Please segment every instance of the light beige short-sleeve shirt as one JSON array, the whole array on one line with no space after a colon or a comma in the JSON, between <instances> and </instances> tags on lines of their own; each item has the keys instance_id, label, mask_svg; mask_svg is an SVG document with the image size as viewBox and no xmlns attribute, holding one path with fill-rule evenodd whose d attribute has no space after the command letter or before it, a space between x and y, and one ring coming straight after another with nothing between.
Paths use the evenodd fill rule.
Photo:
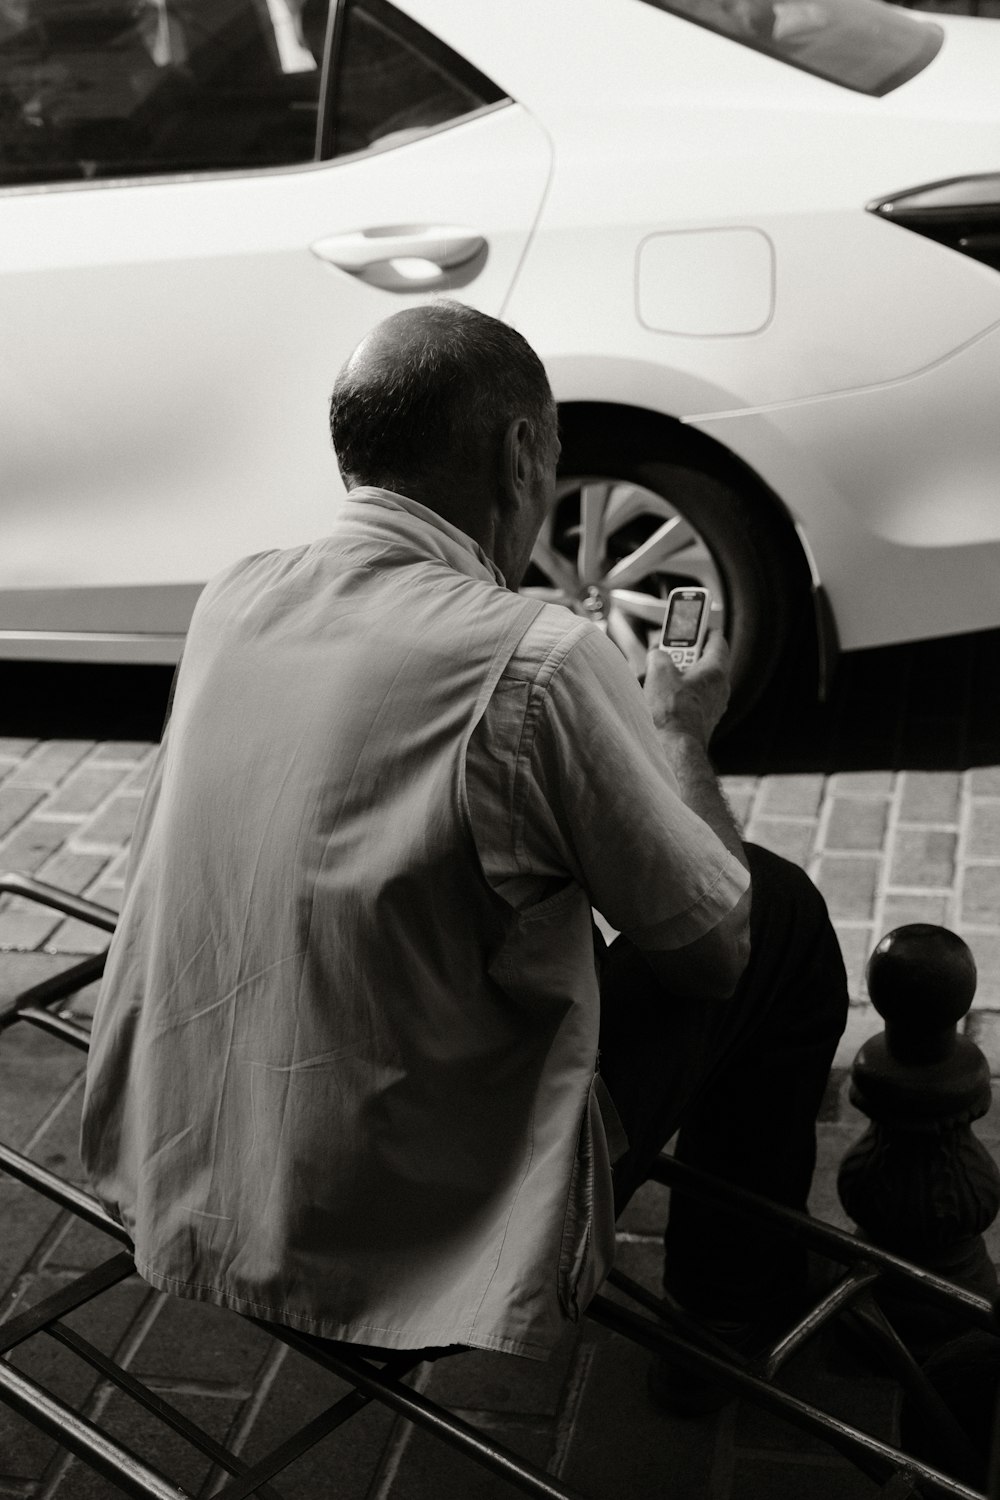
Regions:
<instances>
[{"instance_id":1,"label":"light beige short-sleeve shirt","mask_svg":"<svg viewBox=\"0 0 1000 1500\"><path fill-rule=\"evenodd\" d=\"M599 1284L613 1251L608 1125L595 1075L600 1000L591 944L592 904L616 927L662 947L690 942L722 920L746 888L747 873L681 800L635 680L602 632L564 609L513 595L475 543L418 504L382 490L352 494L327 539L243 560L208 584L192 622L171 716L137 819L122 910L95 1016L84 1109L82 1152L98 1193L131 1232L139 1270L153 1285L339 1339L396 1348L465 1344L543 1357Z\"/></svg>"}]
</instances>

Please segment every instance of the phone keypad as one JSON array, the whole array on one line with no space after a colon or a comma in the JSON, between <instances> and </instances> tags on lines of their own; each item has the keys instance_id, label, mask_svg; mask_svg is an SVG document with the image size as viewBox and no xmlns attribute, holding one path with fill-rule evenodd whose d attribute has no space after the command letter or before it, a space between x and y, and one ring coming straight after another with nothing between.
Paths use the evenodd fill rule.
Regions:
<instances>
[{"instance_id":1,"label":"phone keypad","mask_svg":"<svg viewBox=\"0 0 1000 1500\"><path fill-rule=\"evenodd\" d=\"M682 671L693 664L697 658L697 650L693 648L677 648L665 647L677 668Z\"/></svg>"}]
</instances>

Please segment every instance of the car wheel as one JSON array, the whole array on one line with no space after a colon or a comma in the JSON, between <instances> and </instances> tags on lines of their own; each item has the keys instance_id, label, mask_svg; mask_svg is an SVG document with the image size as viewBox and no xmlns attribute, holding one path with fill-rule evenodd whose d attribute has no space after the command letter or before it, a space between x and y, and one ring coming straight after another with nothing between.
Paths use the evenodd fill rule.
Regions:
<instances>
[{"instance_id":1,"label":"car wheel","mask_svg":"<svg viewBox=\"0 0 1000 1500\"><path fill-rule=\"evenodd\" d=\"M803 596L803 562L768 502L707 450L659 456L643 453L651 441L643 423L634 432L596 428L581 432L563 418L563 452L554 504L544 523L522 587L523 593L562 604L602 625L641 678L648 648L656 643L670 589L697 583L711 590L713 625L724 630L731 648L732 694L724 725L730 729L757 700L779 665L795 610Z\"/></svg>"}]
</instances>

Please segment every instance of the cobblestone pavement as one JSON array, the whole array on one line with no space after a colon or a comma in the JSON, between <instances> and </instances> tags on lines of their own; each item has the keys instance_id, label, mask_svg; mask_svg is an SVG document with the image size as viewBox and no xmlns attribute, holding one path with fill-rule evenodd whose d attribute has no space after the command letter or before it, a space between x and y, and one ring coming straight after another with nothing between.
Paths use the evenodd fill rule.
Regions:
<instances>
[{"instance_id":1,"label":"cobblestone pavement","mask_svg":"<svg viewBox=\"0 0 1000 1500\"><path fill-rule=\"evenodd\" d=\"M844 1224L834 1188L836 1165L862 1122L846 1101L845 1070L861 1042L880 1025L865 997L862 969L878 936L910 920L944 923L965 936L979 963L979 988L967 1027L1000 1077L1000 728L985 685L995 683L1000 633L938 648L867 654L848 670L827 708L769 712L722 753L724 786L748 836L804 865L825 893L844 949L851 981L852 1013L822 1114L815 1211ZM586 1324L544 1366L481 1353L458 1357L422 1377L436 1395L587 1494L607 1500L800 1500L863 1500L877 1489L826 1448L737 1402L712 1419L679 1422L654 1411L645 1395L645 1356ZM88 1313L77 1325L250 1459L331 1399L339 1385L235 1317L155 1294L134 1278L103 1299L100 1329ZM33 874L115 908L120 898L129 835L153 751L149 740L39 739L0 737L0 868ZM297 1463L277 1488L305 1500L336 1494L345 1500L415 1500L501 1496L503 1487L381 1410L371 1409ZM79 1058L51 1039L20 1026L0 1045L0 1137L56 1170L78 1174L76 1136L81 1085ZM0 1181L0 1317L108 1253L105 1242L3 1177ZM8 897L0 898L0 1001L102 944L92 930ZM63 1458L34 1430L0 1406L0 1498L84 1500L118 1494L109 1483ZM204 1465L70 1369L69 1356L54 1346L22 1353L24 1369L56 1377L68 1399L105 1409L132 1447L195 1493L211 1493ZM895 1430L894 1390L835 1350L831 1356L807 1355L789 1372L792 1387L886 1438ZM647 1185L620 1225L620 1264L655 1289L666 1194ZM978 1130L994 1151L1000 1148L1000 1116L995 1109ZM75 1009L84 1014L93 997L84 993Z\"/></svg>"}]
</instances>

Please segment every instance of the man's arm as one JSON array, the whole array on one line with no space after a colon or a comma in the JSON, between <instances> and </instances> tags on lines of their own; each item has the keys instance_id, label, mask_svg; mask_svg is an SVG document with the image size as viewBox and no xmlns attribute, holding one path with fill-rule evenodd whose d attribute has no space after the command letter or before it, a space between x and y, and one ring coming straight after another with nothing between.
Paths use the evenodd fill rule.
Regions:
<instances>
[{"instance_id":1,"label":"man's arm","mask_svg":"<svg viewBox=\"0 0 1000 1500\"><path fill-rule=\"evenodd\" d=\"M721 633L711 633L700 660L681 674L665 651L654 649L649 654L644 693L685 804L707 824L746 869L749 863L737 828L720 789L706 751L709 740L727 705L729 693L728 647ZM663 985L674 992L722 999L732 995L749 958L749 916L751 895L749 889L729 914L707 934L680 949L643 948L646 958Z\"/></svg>"},{"instance_id":2,"label":"man's arm","mask_svg":"<svg viewBox=\"0 0 1000 1500\"><path fill-rule=\"evenodd\" d=\"M708 999L732 993L745 961L746 903L740 900L749 882L743 849L702 749L729 696L724 644L712 645L691 687L677 676L661 678L662 664L655 663L646 696L617 648L598 628L580 625L568 644L560 634L549 654L556 668L526 679L524 692L496 694L488 712L501 728L506 714L512 723L497 743L514 747L492 758L492 767L476 797L488 807L505 783L503 809L486 823L482 845L489 849L491 825L510 826L510 848L499 868L494 858L486 875L505 897L526 911L568 877L582 888L608 924L648 954L671 991ZM497 771L508 762L520 769L506 784ZM701 688L696 687L719 652L720 663ZM686 782L683 794L672 761Z\"/></svg>"}]
</instances>

